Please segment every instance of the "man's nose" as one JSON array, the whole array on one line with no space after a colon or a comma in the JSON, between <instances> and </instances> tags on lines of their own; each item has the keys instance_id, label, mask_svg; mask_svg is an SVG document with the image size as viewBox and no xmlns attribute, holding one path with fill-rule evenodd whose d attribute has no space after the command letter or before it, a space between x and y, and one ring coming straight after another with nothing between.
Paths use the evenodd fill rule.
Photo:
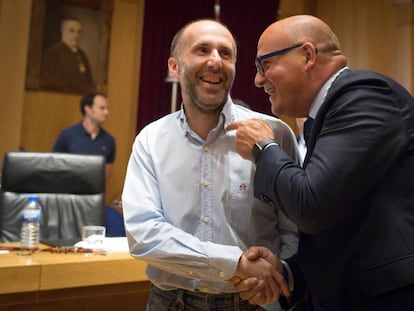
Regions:
<instances>
[{"instance_id":1,"label":"man's nose","mask_svg":"<svg viewBox=\"0 0 414 311\"><path fill-rule=\"evenodd\" d=\"M214 65L221 64L222 59L218 51L217 50L213 50L209 56L208 64L210 65Z\"/></svg>"},{"instance_id":2,"label":"man's nose","mask_svg":"<svg viewBox=\"0 0 414 311\"><path fill-rule=\"evenodd\" d=\"M255 76L254 81L255 86L259 88L264 86L265 80L266 82L266 77L259 72L257 71Z\"/></svg>"}]
</instances>

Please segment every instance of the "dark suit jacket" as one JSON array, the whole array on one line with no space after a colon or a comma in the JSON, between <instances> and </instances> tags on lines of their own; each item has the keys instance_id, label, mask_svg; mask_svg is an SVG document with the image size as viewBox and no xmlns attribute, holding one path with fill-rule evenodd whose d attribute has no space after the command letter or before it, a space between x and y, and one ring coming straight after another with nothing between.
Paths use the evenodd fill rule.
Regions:
<instances>
[{"instance_id":1,"label":"dark suit jacket","mask_svg":"<svg viewBox=\"0 0 414 311\"><path fill-rule=\"evenodd\" d=\"M373 310L385 310L384 306L389 300L386 295L398 295L403 287L410 295L414 294L414 101L410 94L389 78L371 72L344 70L333 83L313 123L304 169L299 168L278 146L267 148L263 153L257 167L255 182L255 195L264 200L269 200L282 208L291 220L297 224L301 234L297 258L288 261L293 265L298 262L302 271L316 310L358 310L368 306ZM296 289L304 285L297 277Z\"/></svg>"}]
</instances>

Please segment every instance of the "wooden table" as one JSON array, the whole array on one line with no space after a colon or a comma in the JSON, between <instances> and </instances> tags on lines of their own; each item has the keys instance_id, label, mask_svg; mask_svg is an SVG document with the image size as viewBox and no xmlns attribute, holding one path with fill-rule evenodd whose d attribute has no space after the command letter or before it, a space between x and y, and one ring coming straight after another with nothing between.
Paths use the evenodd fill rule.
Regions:
<instances>
[{"instance_id":1,"label":"wooden table","mask_svg":"<svg viewBox=\"0 0 414 311\"><path fill-rule=\"evenodd\" d=\"M73 310L79 311L86 310L129 310L144 310L149 291L150 284L145 274L146 263L131 257L128 252L109 252L105 255L70 253L37 252L30 255L22 255L17 252L13 251L7 254L0 254L0 310L56 310L60 311ZM0 243L0 247L7 245Z\"/></svg>"}]
</instances>

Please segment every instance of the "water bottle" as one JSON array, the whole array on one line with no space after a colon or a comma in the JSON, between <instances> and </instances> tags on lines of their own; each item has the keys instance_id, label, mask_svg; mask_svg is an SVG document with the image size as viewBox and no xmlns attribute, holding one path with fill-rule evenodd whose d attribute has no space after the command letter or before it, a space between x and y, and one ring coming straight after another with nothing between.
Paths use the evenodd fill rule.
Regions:
<instances>
[{"instance_id":1,"label":"water bottle","mask_svg":"<svg viewBox=\"0 0 414 311\"><path fill-rule=\"evenodd\" d=\"M41 211L41 206L39 202L38 196L34 195L28 196L27 202L23 210L22 215L21 241L21 247L26 250L35 250L39 248L40 223Z\"/></svg>"}]
</instances>

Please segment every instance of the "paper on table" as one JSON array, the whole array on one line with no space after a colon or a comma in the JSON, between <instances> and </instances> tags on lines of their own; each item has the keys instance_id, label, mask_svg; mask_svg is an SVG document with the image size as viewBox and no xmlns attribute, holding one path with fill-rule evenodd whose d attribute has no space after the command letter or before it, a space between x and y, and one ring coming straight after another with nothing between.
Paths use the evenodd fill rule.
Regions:
<instances>
[{"instance_id":1,"label":"paper on table","mask_svg":"<svg viewBox=\"0 0 414 311\"><path fill-rule=\"evenodd\" d=\"M128 242L126 237L106 237L104 240L104 249L108 251L121 252L129 252L129 247Z\"/></svg>"},{"instance_id":2,"label":"paper on table","mask_svg":"<svg viewBox=\"0 0 414 311\"><path fill-rule=\"evenodd\" d=\"M126 237L105 237L103 243L99 248L99 249L103 249L107 251L120 252L128 252L129 250L128 242ZM87 241L79 241L74 245L75 247L90 248L90 243L89 245Z\"/></svg>"}]
</instances>

